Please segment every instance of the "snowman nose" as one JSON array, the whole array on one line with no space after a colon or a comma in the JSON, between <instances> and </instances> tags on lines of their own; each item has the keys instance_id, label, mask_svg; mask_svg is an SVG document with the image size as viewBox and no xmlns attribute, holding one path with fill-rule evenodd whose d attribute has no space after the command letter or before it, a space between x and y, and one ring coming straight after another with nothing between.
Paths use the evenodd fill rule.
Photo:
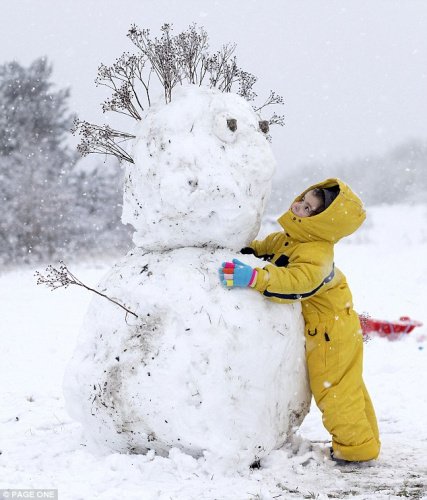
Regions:
<instances>
[{"instance_id":1,"label":"snowman nose","mask_svg":"<svg viewBox=\"0 0 427 500\"><path fill-rule=\"evenodd\" d=\"M229 129L233 132L235 132L237 129L237 120L233 118L229 118L231 119L227 119L227 125Z\"/></svg>"}]
</instances>

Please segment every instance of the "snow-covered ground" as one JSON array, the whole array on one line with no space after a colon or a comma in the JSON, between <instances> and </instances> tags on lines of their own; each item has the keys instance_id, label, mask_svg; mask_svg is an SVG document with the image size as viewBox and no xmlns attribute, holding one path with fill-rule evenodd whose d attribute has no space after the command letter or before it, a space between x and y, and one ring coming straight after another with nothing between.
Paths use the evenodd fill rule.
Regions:
<instances>
[{"instance_id":1,"label":"snow-covered ground","mask_svg":"<svg viewBox=\"0 0 427 500\"><path fill-rule=\"evenodd\" d=\"M197 460L173 448L168 457L112 454L103 456L93 454L82 437L80 425L72 421L65 411L62 390L62 378L65 366L73 351L80 324L91 297L89 293L77 288L52 292L35 285L34 269L8 270L0 276L1 331L0 344L1 435L0 448L0 488L59 488L59 499L133 499L154 500L227 499L231 500L307 498L427 498L427 393L425 385L427 346L427 260L427 206L393 206L368 209L368 221L361 230L336 247L336 263L346 274L353 292L357 310L378 318L395 319L404 314L424 322L424 326L395 341L372 336L365 345L365 380L377 411L382 441L382 451L379 459L371 464L344 466L337 465L328 459L328 435L322 426L319 412L313 407L293 442L262 460L260 469L249 470L245 473L225 475L207 468L203 458ZM97 263L68 263L73 272L88 284L96 284L113 262L106 261Z\"/></svg>"}]
</instances>

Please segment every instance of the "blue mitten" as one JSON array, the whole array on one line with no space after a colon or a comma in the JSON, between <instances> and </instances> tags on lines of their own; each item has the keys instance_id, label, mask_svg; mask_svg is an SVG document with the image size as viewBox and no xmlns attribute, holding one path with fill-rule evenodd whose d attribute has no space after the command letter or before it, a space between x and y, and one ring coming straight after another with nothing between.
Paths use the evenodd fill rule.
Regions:
<instances>
[{"instance_id":1,"label":"blue mitten","mask_svg":"<svg viewBox=\"0 0 427 500\"><path fill-rule=\"evenodd\" d=\"M254 287L256 282L257 271L250 266L234 258L232 262L223 262L220 271L220 279L223 284L228 287L245 287L247 286Z\"/></svg>"}]
</instances>

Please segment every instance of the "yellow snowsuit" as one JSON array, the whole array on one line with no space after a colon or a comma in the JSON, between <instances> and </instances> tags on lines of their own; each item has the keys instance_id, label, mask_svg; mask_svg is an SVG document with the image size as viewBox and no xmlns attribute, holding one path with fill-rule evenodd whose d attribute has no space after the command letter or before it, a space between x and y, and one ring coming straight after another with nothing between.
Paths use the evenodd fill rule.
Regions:
<instances>
[{"instance_id":1,"label":"yellow snowsuit","mask_svg":"<svg viewBox=\"0 0 427 500\"><path fill-rule=\"evenodd\" d=\"M323 417L323 424L333 437L332 443L335 457L350 461L375 459L379 454L380 444L378 428L374 410L362 378L363 339L358 315L353 309L352 296L343 273L333 265L333 245L341 238L354 232L365 220L365 212L361 200L340 179L329 179L307 189L295 201L300 201L306 192L315 188L338 185L340 189L338 196L326 210L312 217L299 218L289 210L277 220L285 231L270 234L265 240L252 242L250 246L257 256L272 262L263 268L257 268L258 274L255 288L270 300L283 303L302 301L302 311L305 321L306 356L311 390Z\"/></svg>"}]
</instances>

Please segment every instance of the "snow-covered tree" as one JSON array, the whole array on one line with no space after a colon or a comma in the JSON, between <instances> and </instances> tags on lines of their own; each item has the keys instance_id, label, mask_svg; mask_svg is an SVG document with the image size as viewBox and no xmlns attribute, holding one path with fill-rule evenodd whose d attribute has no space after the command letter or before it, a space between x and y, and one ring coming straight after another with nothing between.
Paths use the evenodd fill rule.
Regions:
<instances>
[{"instance_id":1,"label":"snow-covered tree","mask_svg":"<svg viewBox=\"0 0 427 500\"><path fill-rule=\"evenodd\" d=\"M72 197L72 193L65 186L66 178L77 159L65 142L72 118L68 110L69 89L54 90L50 80L52 68L44 58L36 59L27 69L15 61L0 66L0 195L4 212L0 224L0 236L2 247L2 254L14 255L19 259L30 253L52 255L58 240L59 233L65 229L63 218L63 210Z\"/></svg>"},{"instance_id":2,"label":"snow-covered tree","mask_svg":"<svg viewBox=\"0 0 427 500\"><path fill-rule=\"evenodd\" d=\"M73 117L68 109L69 89L55 89L51 80L52 66L43 58L38 58L27 68L14 61L0 66L0 199L2 203L2 216L0 220L0 259L4 262L19 262L61 255L94 247L99 242L106 248L111 248L112 227L120 226L121 179L120 171L106 168L96 172L83 172L76 165L79 156L68 144ZM120 237L125 239L124 230L119 228Z\"/></svg>"}]
</instances>

